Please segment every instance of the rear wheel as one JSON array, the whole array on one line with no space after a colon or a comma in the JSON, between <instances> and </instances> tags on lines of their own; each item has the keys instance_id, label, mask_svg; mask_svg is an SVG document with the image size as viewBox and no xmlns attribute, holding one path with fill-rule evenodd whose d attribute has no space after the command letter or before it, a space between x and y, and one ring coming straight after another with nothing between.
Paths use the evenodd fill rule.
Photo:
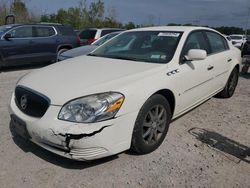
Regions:
<instances>
[{"instance_id":1,"label":"rear wheel","mask_svg":"<svg viewBox=\"0 0 250 188\"><path fill-rule=\"evenodd\" d=\"M69 50L70 49L64 48L60 49L59 49L57 53L57 57L56 62L58 62L60 55L65 52Z\"/></svg>"},{"instance_id":2,"label":"rear wheel","mask_svg":"<svg viewBox=\"0 0 250 188\"><path fill-rule=\"evenodd\" d=\"M135 151L136 153L141 154L146 154L152 152L158 148L160 146L164 139L168 131L169 126L171 119L172 116L169 103L168 102L162 95L156 94L148 99L143 106L140 111L136 120L132 138L132 144L131 149Z\"/></svg>"},{"instance_id":3,"label":"rear wheel","mask_svg":"<svg viewBox=\"0 0 250 188\"><path fill-rule=\"evenodd\" d=\"M226 86L223 91L220 92L217 96L221 98L228 98L232 97L234 93L238 83L239 72L237 68L234 68L232 72L231 73Z\"/></svg>"}]
</instances>

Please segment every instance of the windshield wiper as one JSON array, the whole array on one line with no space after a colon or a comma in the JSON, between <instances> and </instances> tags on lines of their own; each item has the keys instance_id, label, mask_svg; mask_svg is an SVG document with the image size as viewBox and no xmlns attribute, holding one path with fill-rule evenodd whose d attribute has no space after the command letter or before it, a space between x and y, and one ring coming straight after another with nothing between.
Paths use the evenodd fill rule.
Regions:
<instances>
[{"instance_id":1,"label":"windshield wiper","mask_svg":"<svg viewBox=\"0 0 250 188\"><path fill-rule=\"evenodd\" d=\"M90 53L91 54L87 54L87 56L101 57L108 58L116 59L125 60L136 61L140 61L138 59L129 57L122 56L110 55L98 55Z\"/></svg>"},{"instance_id":2,"label":"windshield wiper","mask_svg":"<svg viewBox=\"0 0 250 188\"><path fill-rule=\"evenodd\" d=\"M105 56L101 56L103 57L116 59L125 60L136 61L140 61L138 59L130 57L123 56L109 55L103 55Z\"/></svg>"},{"instance_id":3,"label":"windshield wiper","mask_svg":"<svg viewBox=\"0 0 250 188\"><path fill-rule=\"evenodd\" d=\"M90 53L88 54L86 55L88 56L92 56L99 57L95 54Z\"/></svg>"}]
</instances>

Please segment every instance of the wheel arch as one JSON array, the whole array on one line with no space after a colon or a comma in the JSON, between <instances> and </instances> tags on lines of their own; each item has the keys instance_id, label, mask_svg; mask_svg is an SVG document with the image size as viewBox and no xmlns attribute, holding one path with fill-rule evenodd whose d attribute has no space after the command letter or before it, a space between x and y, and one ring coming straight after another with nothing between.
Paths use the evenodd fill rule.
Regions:
<instances>
[{"instance_id":1,"label":"wheel arch","mask_svg":"<svg viewBox=\"0 0 250 188\"><path fill-rule=\"evenodd\" d=\"M64 44L66 45L59 45L57 49L57 52L62 49L72 49L73 47L73 46L69 44Z\"/></svg>"},{"instance_id":2,"label":"wheel arch","mask_svg":"<svg viewBox=\"0 0 250 188\"><path fill-rule=\"evenodd\" d=\"M171 110L172 115L174 115L176 103L176 99L174 94L171 90L167 89L162 89L158 91L153 94L152 96L156 94L159 94L166 98L169 103Z\"/></svg>"},{"instance_id":3,"label":"wheel arch","mask_svg":"<svg viewBox=\"0 0 250 188\"><path fill-rule=\"evenodd\" d=\"M240 73L240 66L241 65L237 64L236 63L235 67Z\"/></svg>"}]
</instances>

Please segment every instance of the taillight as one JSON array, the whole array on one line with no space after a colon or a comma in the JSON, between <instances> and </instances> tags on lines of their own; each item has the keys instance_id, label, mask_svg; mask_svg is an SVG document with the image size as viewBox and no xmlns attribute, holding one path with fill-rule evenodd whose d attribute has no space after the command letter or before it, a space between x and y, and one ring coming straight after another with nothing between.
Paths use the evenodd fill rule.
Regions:
<instances>
[{"instance_id":1,"label":"taillight","mask_svg":"<svg viewBox=\"0 0 250 188\"><path fill-rule=\"evenodd\" d=\"M89 38L88 41L89 45L90 44L96 41L97 40L93 38Z\"/></svg>"}]
</instances>

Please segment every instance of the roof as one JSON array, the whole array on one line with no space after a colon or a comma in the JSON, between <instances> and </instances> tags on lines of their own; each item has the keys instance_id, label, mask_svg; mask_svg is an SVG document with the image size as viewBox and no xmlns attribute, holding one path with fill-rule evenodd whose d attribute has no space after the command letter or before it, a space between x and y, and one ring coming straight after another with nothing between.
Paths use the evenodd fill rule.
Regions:
<instances>
[{"instance_id":1,"label":"roof","mask_svg":"<svg viewBox=\"0 0 250 188\"><path fill-rule=\"evenodd\" d=\"M8 26L13 27L19 26L28 25L38 25L53 26L66 26L58 23L18 23L16 24L9 24L4 26Z\"/></svg>"},{"instance_id":2,"label":"roof","mask_svg":"<svg viewBox=\"0 0 250 188\"><path fill-rule=\"evenodd\" d=\"M118 28L85 28L80 31L87 30L99 30L97 29L102 30L121 30L122 31L126 29Z\"/></svg>"},{"instance_id":3,"label":"roof","mask_svg":"<svg viewBox=\"0 0 250 188\"><path fill-rule=\"evenodd\" d=\"M157 26L153 27L149 27L134 29L131 31L168 31L185 32L189 32L193 30L197 30L201 29L212 30L211 28L205 27L189 26Z\"/></svg>"}]
</instances>

